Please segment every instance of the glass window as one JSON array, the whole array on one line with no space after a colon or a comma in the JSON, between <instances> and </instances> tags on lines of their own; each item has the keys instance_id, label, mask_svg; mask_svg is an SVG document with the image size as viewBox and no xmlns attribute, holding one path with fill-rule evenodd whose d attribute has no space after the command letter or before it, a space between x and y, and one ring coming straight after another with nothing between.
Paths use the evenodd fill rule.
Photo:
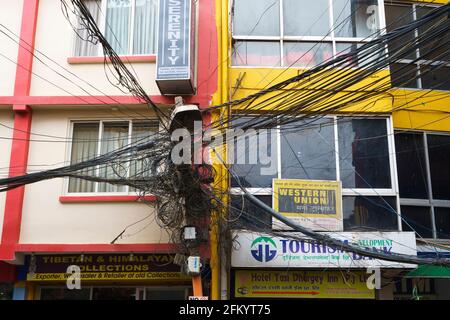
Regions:
<instances>
[{"instance_id":1,"label":"glass window","mask_svg":"<svg viewBox=\"0 0 450 320\"><path fill-rule=\"evenodd\" d=\"M404 64L395 63L390 65L390 71L391 83L393 87L401 87L414 88L418 88L417 75L417 68L415 64L410 65Z\"/></svg>"},{"instance_id":2,"label":"glass window","mask_svg":"<svg viewBox=\"0 0 450 320\"><path fill-rule=\"evenodd\" d=\"M364 38L369 36L376 32L379 28L378 9L377 10L378 0L361 0L357 1L339 0L334 0L333 3L334 18L335 34L338 37L355 37Z\"/></svg>"},{"instance_id":3,"label":"glass window","mask_svg":"<svg viewBox=\"0 0 450 320\"><path fill-rule=\"evenodd\" d=\"M97 121L99 122L79 123L73 123L73 140L71 154L71 164L94 158L98 153L103 154L111 152L127 146L130 142L135 143L149 141L158 130L158 122L138 121L134 122L126 121L109 122ZM151 166L146 159L139 159L130 163L123 163L120 165L107 165L85 169L77 173L81 175L98 176L104 178L116 179L121 177L134 176L147 176L151 174L149 169ZM129 188L123 185L116 185L105 183L98 183L75 178L69 178L69 182L68 193L114 192L127 192ZM132 125L133 130L130 137L129 126ZM99 147L99 130L102 134Z\"/></svg>"},{"instance_id":4,"label":"glass window","mask_svg":"<svg viewBox=\"0 0 450 320\"><path fill-rule=\"evenodd\" d=\"M129 134L129 122L112 122L110 123L104 123L103 128L103 133L101 145L101 154L109 153L122 148L130 143L128 142ZM103 178L118 179L121 177L127 176L127 166L122 164L120 166L110 165L100 167L99 175ZM99 183L98 192L125 192L127 186L121 185L116 185L105 183Z\"/></svg>"},{"instance_id":5,"label":"glass window","mask_svg":"<svg viewBox=\"0 0 450 320\"><path fill-rule=\"evenodd\" d=\"M418 233L421 237L426 238L433 238L432 222L431 218L430 207L408 206L401 206L402 226L402 231L414 231Z\"/></svg>"},{"instance_id":6,"label":"glass window","mask_svg":"<svg viewBox=\"0 0 450 320\"><path fill-rule=\"evenodd\" d=\"M388 49L391 54L401 54L402 59L401 63L390 64L392 86L396 87L417 88L443 90L450 90L450 85L447 78L449 68L445 66L449 61L448 50L448 41L450 34L446 27L448 24L448 15L444 14L430 20L430 22L400 38L389 42ZM396 4L386 3L385 9L386 15L386 27L388 32L412 22L423 17L433 11L436 7L425 6L422 4L404 4L400 5ZM404 43L411 43L416 42L416 34L418 36L417 41L419 41L418 50L411 50L407 53L403 53L399 50L404 47ZM422 40L421 38L425 32L433 33L433 39L426 37ZM413 79L415 76L419 80ZM420 76L417 75L420 70ZM439 63L432 63L438 61Z\"/></svg>"},{"instance_id":7,"label":"glass window","mask_svg":"<svg viewBox=\"0 0 450 320\"><path fill-rule=\"evenodd\" d=\"M398 230L396 198L394 197L374 197L352 196L343 196L343 203L344 230L349 231L359 230L363 231L390 230Z\"/></svg>"},{"instance_id":8,"label":"glass window","mask_svg":"<svg viewBox=\"0 0 450 320\"><path fill-rule=\"evenodd\" d=\"M280 45L278 42L258 41L235 41L234 48L232 55L232 60L234 65L239 66L255 65L264 66L280 66Z\"/></svg>"},{"instance_id":9,"label":"glass window","mask_svg":"<svg viewBox=\"0 0 450 320\"><path fill-rule=\"evenodd\" d=\"M343 188L391 188L391 182L389 153L387 133L386 119L358 119L338 118L338 125L339 147L340 171Z\"/></svg>"},{"instance_id":10,"label":"glass window","mask_svg":"<svg viewBox=\"0 0 450 320\"><path fill-rule=\"evenodd\" d=\"M435 208L435 218L437 237L441 239L450 239L450 208Z\"/></svg>"},{"instance_id":11,"label":"glass window","mask_svg":"<svg viewBox=\"0 0 450 320\"><path fill-rule=\"evenodd\" d=\"M103 29L103 33L106 39L117 54L121 55L136 54L152 54L156 53L156 39L158 23L158 0L84 0L84 3L99 27ZM101 54L101 49L99 44L95 45L89 42L89 34L83 27L80 20L78 34L75 43L75 56L95 56ZM106 6L106 12L102 12L102 5Z\"/></svg>"},{"instance_id":12,"label":"glass window","mask_svg":"<svg viewBox=\"0 0 450 320\"><path fill-rule=\"evenodd\" d=\"M242 0L234 0L233 23L233 35L273 36L278 36L280 32L279 13L279 0L260 0L256 1Z\"/></svg>"},{"instance_id":13,"label":"glass window","mask_svg":"<svg viewBox=\"0 0 450 320\"><path fill-rule=\"evenodd\" d=\"M422 74L421 79L422 87L424 88L440 90L450 90L450 80L449 76L450 72L450 67L442 67L442 65L428 66L422 65L420 68L420 73Z\"/></svg>"},{"instance_id":14,"label":"glass window","mask_svg":"<svg viewBox=\"0 0 450 320\"><path fill-rule=\"evenodd\" d=\"M407 133L397 132L395 136L396 154L400 196L404 198L428 199L426 167L424 149L423 133Z\"/></svg>"},{"instance_id":15,"label":"glass window","mask_svg":"<svg viewBox=\"0 0 450 320\"><path fill-rule=\"evenodd\" d=\"M75 123L73 126L73 140L71 154L71 164L74 164L94 158L98 153L99 123ZM69 192L95 192L95 183L93 182L80 179L70 178L69 181ZM89 175L91 176L95 175L96 169L94 168L87 168L79 172L80 175Z\"/></svg>"},{"instance_id":16,"label":"glass window","mask_svg":"<svg viewBox=\"0 0 450 320\"><path fill-rule=\"evenodd\" d=\"M233 154L229 153L230 161L233 165L233 173L238 177L231 176L231 187L237 187L241 185L244 187L262 188L266 187L270 188L272 185L272 179L277 177L277 155L276 134L270 130L257 132L244 130L240 136L236 130L238 137L234 139ZM253 118L250 117L243 117L233 123L243 123ZM265 160L261 155L265 153ZM229 144L229 149L232 147Z\"/></svg>"},{"instance_id":17,"label":"glass window","mask_svg":"<svg viewBox=\"0 0 450 320\"><path fill-rule=\"evenodd\" d=\"M298 179L331 180L336 180L336 167L334 127L334 119L323 118L316 120L301 120L281 127L281 178Z\"/></svg>"},{"instance_id":18,"label":"glass window","mask_svg":"<svg viewBox=\"0 0 450 320\"><path fill-rule=\"evenodd\" d=\"M450 139L450 135L442 135L428 134L427 136L430 165L430 169L433 197L435 199L450 200Z\"/></svg>"},{"instance_id":19,"label":"glass window","mask_svg":"<svg viewBox=\"0 0 450 320\"><path fill-rule=\"evenodd\" d=\"M328 43L322 42L323 43L313 42L284 42L284 66L295 66L299 67L308 68L313 67L333 57L332 42Z\"/></svg>"},{"instance_id":20,"label":"glass window","mask_svg":"<svg viewBox=\"0 0 450 320\"><path fill-rule=\"evenodd\" d=\"M301 0L283 0L283 6L280 13L280 0L235 0L232 7L233 23L233 65L238 66L248 65L263 66L293 66L303 68L310 68L336 55L334 46L342 41L351 42L368 42L370 37L374 37L379 29L379 13L376 7L377 0L347 0L339 1L317 0L313 1ZM247 43L244 49L242 43ZM282 21L283 27L279 28ZM318 46L317 42L323 44ZM336 28L335 32L330 31Z\"/></svg>"},{"instance_id":21,"label":"glass window","mask_svg":"<svg viewBox=\"0 0 450 320\"><path fill-rule=\"evenodd\" d=\"M272 226L272 220L271 215L248 201L248 199L240 195L233 195L231 198L228 220L231 228L252 230L255 231L263 231L270 230ZM260 200L272 208L272 195L265 195L263 196L255 196Z\"/></svg>"},{"instance_id":22,"label":"glass window","mask_svg":"<svg viewBox=\"0 0 450 320\"><path fill-rule=\"evenodd\" d=\"M288 36L324 36L328 34L330 29L329 26L329 5L328 0L317 0L313 1L295 0L283 0L283 8L284 34Z\"/></svg>"}]
</instances>

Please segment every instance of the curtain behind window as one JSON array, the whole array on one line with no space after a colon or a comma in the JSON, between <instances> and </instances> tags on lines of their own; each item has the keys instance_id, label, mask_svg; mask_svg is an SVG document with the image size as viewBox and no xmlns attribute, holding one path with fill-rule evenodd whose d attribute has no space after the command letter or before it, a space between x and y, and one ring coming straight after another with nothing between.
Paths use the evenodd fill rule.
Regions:
<instances>
[{"instance_id":1,"label":"curtain behind window","mask_svg":"<svg viewBox=\"0 0 450 320\"><path fill-rule=\"evenodd\" d=\"M134 25L134 35L133 54L152 54L156 53L156 38L158 23L158 0L136 0L135 18Z\"/></svg>"},{"instance_id":2,"label":"curtain behind window","mask_svg":"<svg viewBox=\"0 0 450 320\"><path fill-rule=\"evenodd\" d=\"M129 53L130 30L131 16L131 7L132 5L131 0L108 0L107 4L106 15L106 19L105 36L107 40L116 53L120 55L124 55Z\"/></svg>"},{"instance_id":3,"label":"curtain behind window","mask_svg":"<svg viewBox=\"0 0 450 320\"><path fill-rule=\"evenodd\" d=\"M75 164L96 157L98 147L99 123L78 123L74 124L73 133L73 140L71 156L71 164ZM94 182L73 178L69 178L69 192L95 192L95 184ZM87 168L77 173L77 174L95 176L96 168Z\"/></svg>"},{"instance_id":4,"label":"curtain behind window","mask_svg":"<svg viewBox=\"0 0 450 320\"><path fill-rule=\"evenodd\" d=\"M113 122L109 123L104 123L101 149L101 153L102 155L122 148L128 144L129 127L127 122ZM128 164L124 163L123 165L106 165L100 166L100 177L114 179L127 176ZM122 185L114 185L106 183L99 183L98 190L100 192L126 192L126 186Z\"/></svg>"},{"instance_id":5,"label":"curtain behind window","mask_svg":"<svg viewBox=\"0 0 450 320\"><path fill-rule=\"evenodd\" d=\"M83 29L83 28L79 19L78 24L79 28L78 29L78 35L75 42L75 56L94 56L98 55L99 45L95 45L87 40L90 40L87 30ZM100 10L101 4L101 0L84 0L83 2L88 9L92 16L95 20L98 25L99 23Z\"/></svg>"}]
</instances>

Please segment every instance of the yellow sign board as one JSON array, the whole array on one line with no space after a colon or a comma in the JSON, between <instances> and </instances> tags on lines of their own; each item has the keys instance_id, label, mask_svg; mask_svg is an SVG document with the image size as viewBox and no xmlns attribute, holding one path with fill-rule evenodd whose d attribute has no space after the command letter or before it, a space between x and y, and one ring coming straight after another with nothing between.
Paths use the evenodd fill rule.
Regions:
<instances>
[{"instance_id":1,"label":"yellow sign board","mask_svg":"<svg viewBox=\"0 0 450 320\"><path fill-rule=\"evenodd\" d=\"M365 299L375 299L375 290L367 288L366 280L369 275L362 271L343 272L339 271L309 271L305 270L277 271L247 270L237 270L235 273L235 298L342 298Z\"/></svg>"},{"instance_id":2,"label":"yellow sign board","mask_svg":"<svg viewBox=\"0 0 450 320\"><path fill-rule=\"evenodd\" d=\"M342 208L341 181L336 181L306 180L291 179L273 179L273 208L281 214L310 229L321 231L343 231Z\"/></svg>"}]
</instances>

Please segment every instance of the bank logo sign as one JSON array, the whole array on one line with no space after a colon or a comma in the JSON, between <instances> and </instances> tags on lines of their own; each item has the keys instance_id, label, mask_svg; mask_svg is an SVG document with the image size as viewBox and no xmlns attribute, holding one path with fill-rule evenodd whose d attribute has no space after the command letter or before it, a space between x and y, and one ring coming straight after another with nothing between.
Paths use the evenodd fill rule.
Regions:
<instances>
[{"instance_id":1,"label":"bank logo sign","mask_svg":"<svg viewBox=\"0 0 450 320\"><path fill-rule=\"evenodd\" d=\"M233 267L249 268L254 267L285 268L289 267L296 268L363 268L374 267L397 268L415 268L417 265L375 259L324 244L298 233L289 233L297 238L278 236L272 237L268 235L247 231L235 231L233 238L240 246L233 246L231 263ZM417 256L415 233L411 232L334 232L329 235L342 243L355 245L367 250L389 254L403 254Z\"/></svg>"},{"instance_id":2,"label":"bank logo sign","mask_svg":"<svg viewBox=\"0 0 450 320\"><path fill-rule=\"evenodd\" d=\"M251 246L251 254L253 258L257 261L262 262L268 262L274 259L277 253L277 247L274 241L269 237L262 237L264 236L256 238L252 243Z\"/></svg>"}]
</instances>

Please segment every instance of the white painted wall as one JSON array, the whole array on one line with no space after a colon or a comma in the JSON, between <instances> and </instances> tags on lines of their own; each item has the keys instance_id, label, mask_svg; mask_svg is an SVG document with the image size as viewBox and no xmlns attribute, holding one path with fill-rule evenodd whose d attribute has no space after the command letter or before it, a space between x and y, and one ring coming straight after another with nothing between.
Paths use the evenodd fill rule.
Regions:
<instances>
[{"instance_id":1,"label":"white painted wall","mask_svg":"<svg viewBox=\"0 0 450 320\"><path fill-rule=\"evenodd\" d=\"M60 1L50 0L40 0L36 39L36 49L44 53L59 64L74 73L94 86L103 92L104 94L97 91L76 79L76 81L92 95L124 95L125 94L116 88L107 80L103 63L93 64L68 64L67 58L73 56L73 43L76 35L69 23L62 14ZM31 96L46 96L89 95L73 83L64 79L35 59L33 67L33 71L39 76L33 76L31 86ZM155 82L155 63L133 63L132 67L136 72L140 83L149 95L160 94ZM67 75L67 72L58 67L53 64L52 67L56 68ZM62 88L62 90L49 83L47 81L51 82Z\"/></svg>"},{"instance_id":2,"label":"white painted wall","mask_svg":"<svg viewBox=\"0 0 450 320\"><path fill-rule=\"evenodd\" d=\"M13 96L16 67L16 65L18 50L18 44L6 36L1 31L8 32L0 25L0 96ZM0 0L0 23L12 31L15 35L20 36L21 22L23 4L23 0ZM13 62L9 61L4 57L2 55L14 61ZM8 33L12 37L17 40L14 36Z\"/></svg>"},{"instance_id":3,"label":"white painted wall","mask_svg":"<svg viewBox=\"0 0 450 320\"><path fill-rule=\"evenodd\" d=\"M3 126L13 127L13 115L12 111L4 110L0 110L0 173L0 178L4 178L8 176L8 170L10 158L11 148L11 143L13 141L8 139L13 137L12 136L13 131ZM0 240L2 234L4 214L6 193L2 192L0 194Z\"/></svg>"},{"instance_id":4,"label":"white painted wall","mask_svg":"<svg viewBox=\"0 0 450 320\"><path fill-rule=\"evenodd\" d=\"M137 203L79 203L63 204L59 202L59 197L64 194L63 185L63 179L55 179L26 186L22 220L20 243L42 243L87 244L110 243L126 226L150 215L149 218L129 229L125 234L135 233L141 229L143 230L134 235L118 241L116 243L168 243L167 233L160 229L154 219L154 209L143 204ZM65 110L53 111L35 109L33 113L32 132L57 136L69 137L69 123L71 119L104 118L111 118L111 112L80 110L71 111ZM64 143L32 142L30 146L29 165L37 165L62 163L68 159L67 150L71 145ZM40 166L33 169L41 169L45 166Z\"/></svg>"}]
</instances>

